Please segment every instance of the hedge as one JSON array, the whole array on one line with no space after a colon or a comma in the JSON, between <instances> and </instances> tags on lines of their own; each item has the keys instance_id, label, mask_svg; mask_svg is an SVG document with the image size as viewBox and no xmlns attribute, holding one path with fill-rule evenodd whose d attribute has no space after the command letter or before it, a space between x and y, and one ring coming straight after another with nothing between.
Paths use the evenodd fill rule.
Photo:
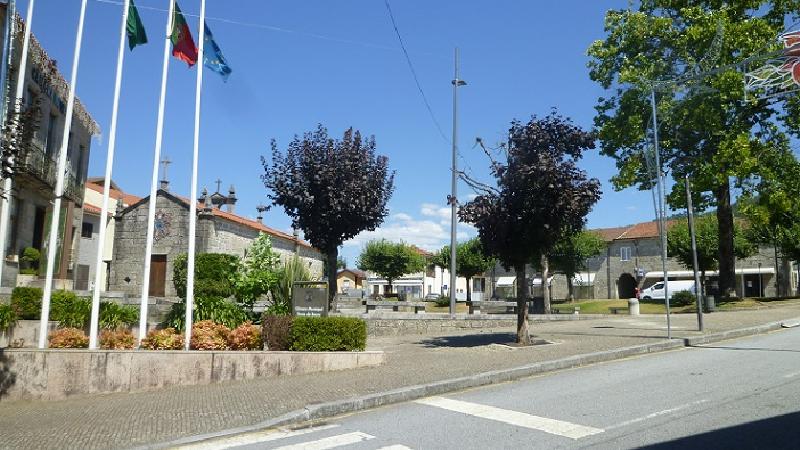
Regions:
<instances>
[{"instance_id":1,"label":"hedge","mask_svg":"<svg viewBox=\"0 0 800 450\"><path fill-rule=\"evenodd\" d=\"M40 318L41 312L41 301L43 293L42 288L32 287L15 287L12 291L10 304L15 311L19 319L24 320L35 320Z\"/></svg>"},{"instance_id":2,"label":"hedge","mask_svg":"<svg viewBox=\"0 0 800 450\"><path fill-rule=\"evenodd\" d=\"M367 335L366 323L363 319L344 317L294 317L289 334L290 350L295 351L365 351Z\"/></svg>"}]
</instances>

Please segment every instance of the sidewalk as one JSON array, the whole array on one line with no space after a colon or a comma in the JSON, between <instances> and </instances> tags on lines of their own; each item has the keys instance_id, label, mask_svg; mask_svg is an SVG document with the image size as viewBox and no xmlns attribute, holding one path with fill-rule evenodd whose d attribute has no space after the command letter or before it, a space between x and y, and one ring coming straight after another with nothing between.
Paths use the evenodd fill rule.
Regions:
<instances>
[{"instance_id":1,"label":"sidewalk","mask_svg":"<svg viewBox=\"0 0 800 450\"><path fill-rule=\"evenodd\" d=\"M554 344L515 349L501 344L514 342L514 329L472 330L456 335L383 337L369 339L369 349L387 351L387 365L377 368L283 377L203 386L175 387L153 392L94 396L54 402L0 402L0 448L87 448L123 448L175 440L182 437L253 425L314 404L370 394L420 384L617 348L664 341L666 334L665 316L621 316L594 320L532 324L531 333ZM708 314L705 321L707 333L731 330L800 317L800 301L768 309ZM672 315L673 338L697 337L695 314Z\"/></svg>"}]
</instances>

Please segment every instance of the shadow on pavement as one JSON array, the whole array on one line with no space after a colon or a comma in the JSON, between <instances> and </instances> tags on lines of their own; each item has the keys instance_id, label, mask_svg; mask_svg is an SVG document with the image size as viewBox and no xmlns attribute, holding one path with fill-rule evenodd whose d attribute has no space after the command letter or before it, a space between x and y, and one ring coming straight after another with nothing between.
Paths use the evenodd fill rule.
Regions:
<instances>
[{"instance_id":1,"label":"shadow on pavement","mask_svg":"<svg viewBox=\"0 0 800 450\"><path fill-rule=\"evenodd\" d=\"M662 334L656 335L623 334L618 334L598 332L595 333L591 332L565 331L560 332L558 331L542 331L541 334L546 335L585 336L608 337L637 338L662 340L666 338L666 330Z\"/></svg>"},{"instance_id":2,"label":"shadow on pavement","mask_svg":"<svg viewBox=\"0 0 800 450\"><path fill-rule=\"evenodd\" d=\"M754 347L740 347L720 346L698 345L691 345L687 347L698 348L727 350L748 351L758 351L781 352L793 352L800 353L800 350L782 349L777 349Z\"/></svg>"},{"instance_id":3,"label":"shadow on pavement","mask_svg":"<svg viewBox=\"0 0 800 450\"><path fill-rule=\"evenodd\" d=\"M11 370L11 364L9 359L2 348L0 348L0 400L4 397L8 391L16 382L16 373Z\"/></svg>"},{"instance_id":4,"label":"shadow on pavement","mask_svg":"<svg viewBox=\"0 0 800 450\"><path fill-rule=\"evenodd\" d=\"M484 346L492 344L513 344L516 340L516 333L493 333L447 336L433 337L419 342L426 347L475 347Z\"/></svg>"},{"instance_id":5,"label":"shadow on pavement","mask_svg":"<svg viewBox=\"0 0 800 450\"><path fill-rule=\"evenodd\" d=\"M700 434L642 447L644 449L758 449L800 449L800 412L787 414L708 432Z\"/></svg>"}]
</instances>

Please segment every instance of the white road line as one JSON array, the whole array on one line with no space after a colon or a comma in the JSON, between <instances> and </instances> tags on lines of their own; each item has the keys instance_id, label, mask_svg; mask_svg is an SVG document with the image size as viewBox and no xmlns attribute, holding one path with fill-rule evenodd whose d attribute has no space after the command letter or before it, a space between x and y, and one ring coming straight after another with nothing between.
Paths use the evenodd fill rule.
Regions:
<instances>
[{"instance_id":1,"label":"white road line","mask_svg":"<svg viewBox=\"0 0 800 450\"><path fill-rule=\"evenodd\" d=\"M409 447L402 445L397 444L399 445L392 445L379 448L378 450L414 450Z\"/></svg>"},{"instance_id":2,"label":"white road line","mask_svg":"<svg viewBox=\"0 0 800 450\"><path fill-rule=\"evenodd\" d=\"M353 433L348 433L324 438L314 441L305 442L297 444L280 447L274 450L326 450L347 445L351 445L369 440L374 439L374 436L360 432L351 432Z\"/></svg>"},{"instance_id":3,"label":"white road line","mask_svg":"<svg viewBox=\"0 0 800 450\"><path fill-rule=\"evenodd\" d=\"M796 372L794 372L784 375L784 378L793 378L799 376L800 376L800 371Z\"/></svg>"},{"instance_id":4,"label":"white road line","mask_svg":"<svg viewBox=\"0 0 800 450\"><path fill-rule=\"evenodd\" d=\"M515 411L503 409L485 405L449 399L442 397L431 397L415 401L418 403L436 407L477 417L501 422L513 425L537 430L556 435L577 439L604 432L604 430L563 421L541 417Z\"/></svg>"},{"instance_id":5,"label":"white road line","mask_svg":"<svg viewBox=\"0 0 800 450\"><path fill-rule=\"evenodd\" d=\"M330 429L336 428L340 425L333 424L315 427L311 427L295 430L282 430L280 431L270 430L243 434L221 439L208 441L177 447L178 449L193 450L222 450L247 445L272 441L294 437Z\"/></svg>"},{"instance_id":6,"label":"white road line","mask_svg":"<svg viewBox=\"0 0 800 450\"><path fill-rule=\"evenodd\" d=\"M673 413L696 405L704 403L708 401L707 399L701 400L682 405L676 407L655 412L642 417L637 418L622 422L609 426L605 427L606 430L609 430L624 427L636 423L651 419L660 416Z\"/></svg>"}]
</instances>

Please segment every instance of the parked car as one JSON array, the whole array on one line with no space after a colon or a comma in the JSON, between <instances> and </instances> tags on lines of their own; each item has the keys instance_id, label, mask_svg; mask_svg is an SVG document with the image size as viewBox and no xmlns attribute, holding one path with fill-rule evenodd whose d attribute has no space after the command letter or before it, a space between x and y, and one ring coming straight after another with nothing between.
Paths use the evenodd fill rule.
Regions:
<instances>
[{"instance_id":1,"label":"parked car","mask_svg":"<svg viewBox=\"0 0 800 450\"><path fill-rule=\"evenodd\" d=\"M426 300L437 300L440 296L439 294L433 293L429 293L423 298Z\"/></svg>"},{"instance_id":2,"label":"parked car","mask_svg":"<svg viewBox=\"0 0 800 450\"><path fill-rule=\"evenodd\" d=\"M694 280L671 280L668 282L669 296L671 300L675 293L682 291L688 291L695 295L696 292ZM665 297L664 281L660 281L647 288L641 290L640 295L641 300L661 299L662 301Z\"/></svg>"}]
</instances>

